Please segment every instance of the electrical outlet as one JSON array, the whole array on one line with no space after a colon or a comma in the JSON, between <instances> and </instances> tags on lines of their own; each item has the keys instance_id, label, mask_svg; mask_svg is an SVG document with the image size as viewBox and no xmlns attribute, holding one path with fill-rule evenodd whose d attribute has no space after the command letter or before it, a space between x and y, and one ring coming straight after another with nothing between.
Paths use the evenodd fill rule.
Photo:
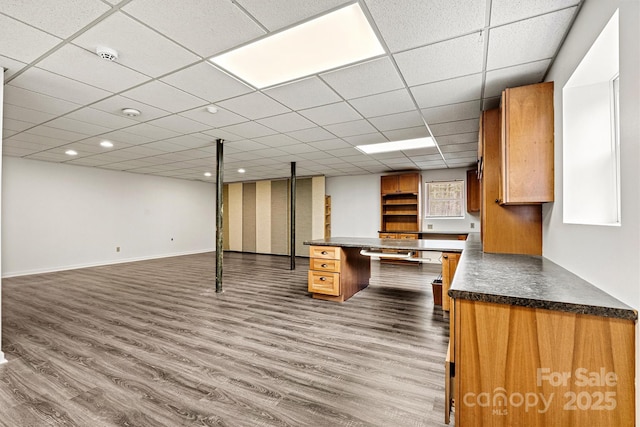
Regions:
<instances>
[{"instance_id":1,"label":"electrical outlet","mask_svg":"<svg viewBox=\"0 0 640 427\"><path fill-rule=\"evenodd\" d=\"M432 228L433 230L433 224L427 224L427 229L431 230Z\"/></svg>"},{"instance_id":2,"label":"electrical outlet","mask_svg":"<svg viewBox=\"0 0 640 427\"><path fill-rule=\"evenodd\" d=\"M118 245L116 248L116 252L120 252L120 248Z\"/></svg>"},{"instance_id":3,"label":"electrical outlet","mask_svg":"<svg viewBox=\"0 0 640 427\"><path fill-rule=\"evenodd\" d=\"M470 223L470 228L473 229L475 228L475 223L471 222L473 223Z\"/></svg>"}]
</instances>

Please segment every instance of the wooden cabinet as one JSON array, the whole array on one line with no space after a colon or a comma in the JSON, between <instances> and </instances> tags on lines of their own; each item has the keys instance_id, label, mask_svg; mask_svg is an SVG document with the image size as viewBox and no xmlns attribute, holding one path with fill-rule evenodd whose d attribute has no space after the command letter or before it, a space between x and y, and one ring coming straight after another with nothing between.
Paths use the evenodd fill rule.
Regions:
<instances>
[{"instance_id":1,"label":"wooden cabinet","mask_svg":"<svg viewBox=\"0 0 640 427\"><path fill-rule=\"evenodd\" d=\"M381 176L381 232L413 232L420 231L421 226L421 176L417 173L391 175Z\"/></svg>"},{"instance_id":2,"label":"wooden cabinet","mask_svg":"<svg viewBox=\"0 0 640 427\"><path fill-rule=\"evenodd\" d=\"M389 175L381 177L381 194L410 193L417 194L420 190L420 175L417 173L411 173L409 174Z\"/></svg>"},{"instance_id":3,"label":"wooden cabinet","mask_svg":"<svg viewBox=\"0 0 640 427\"><path fill-rule=\"evenodd\" d=\"M560 426L604 426L631 427L635 425L635 322L630 320L476 301L455 299L455 334L452 349L455 354L455 375L454 386L456 427Z\"/></svg>"},{"instance_id":4,"label":"wooden cabinet","mask_svg":"<svg viewBox=\"0 0 640 427\"><path fill-rule=\"evenodd\" d=\"M330 246L310 246L310 256L308 276L308 290L315 298L343 302L368 285L370 274L370 258L360 254L360 248L346 248Z\"/></svg>"},{"instance_id":5,"label":"wooden cabinet","mask_svg":"<svg viewBox=\"0 0 640 427\"><path fill-rule=\"evenodd\" d=\"M500 204L526 204L550 202L554 201L554 128L553 81L538 84L506 89L502 92L501 109L502 128L500 144Z\"/></svg>"},{"instance_id":6,"label":"wooden cabinet","mask_svg":"<svg viewBox=\"0 0 640 427\"><path fill-rule=\"evenodd\" d=\"M453 252L443 252L442 257L442 291L443 295L442 302L442 307L444 311L449 311L451 299L448 295L449 289L453 280L458 263L461 254Z\"/></svg>"},{"instance_id":7,"label":"wooden cabinet","mask_svg":"<svg viewBox=\"0 0 640 427\"><path fill-rule=\"evenodd\" d=\"M498 109L484 111L480 119L482 124L481 144L483 149L483 156L484 168L481 185L481 227L483 248L484 252L541 255L542 251L542 205L527 205L511 206L499 204L500 172L500 113Z\"/></svg>"},{"instance_id":8,"label":"wooden cabinet","mask_svg":"<svg viewBox=\"0 0 640 427\"><path fill-rule=\"evenodd\" d=\"M467 204L467 213L476 213L480 212L480 182L478 179L477 170L473 169L467 171L466 180L466 184L467 196L466 200Z\"/></svg>"}]
</instances>

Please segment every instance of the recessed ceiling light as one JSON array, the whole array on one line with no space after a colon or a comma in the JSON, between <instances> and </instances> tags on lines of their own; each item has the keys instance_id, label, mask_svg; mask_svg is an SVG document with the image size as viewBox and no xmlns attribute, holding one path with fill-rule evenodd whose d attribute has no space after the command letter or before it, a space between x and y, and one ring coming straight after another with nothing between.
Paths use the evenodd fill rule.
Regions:
<instances>
[{"instance_id":1,"label":"recessed ceiling light","mask_svg":"<svg viewBox=\"0 0 640 427\"><path fill-rule=\"evenodd\" d=\"M238 173L242 173L241 174L246 172L245 169L241 168L237 170Z\"/></svg>"},{"instance_id":2,"label":"recessed ceiling light","mask_svg":"<svg viewBox=\"0 0 640 427\"><path fill-rule=\"evenodd\" d=\"M211 177L212 175L212 173L210 172L205 172L204 175L206 177Z\"/></svg>"},{"instance_id":3,"label":"recessed ceiling light","mask_svg":"<svg viewBox=\"0 0 640 427\"><path fill-rule=\"evenodd\" d=\"M74 150L68 149L70 150L65 151L65 154L71 156L76 156L78 153Z\"/></svg>"},{"instance_id":4,"label":"recessed ceiling light","mask_svg":"<svg viewBox=\"0 0 640 427\"><path fill-rule=\"evenodd\" d=\"M211 62L259 89L311 75L374 57L386 53L358 3L348 6L246 45L223 54L210 58Z\"/></svg>"},{"instance_id":5,"label":"recessed ceiling light","mask_svg":"<svg viewBox=\"0 0 640 427\"><path fill-rule=\"evenodd\" d=\"M363 145L359 145L355 147L360 151L366 154L372 154L396 151L400 151L432 147L436 146L432 137L427 137L414 139L373 144Z\"/></svg>"},{"instance_id":6,"label":"recessed ceiling light","mask_svg":"<svg viewBox=\"0 0 640 427\"><path fill-rule=\"evenodd\" d=\"M214 114L218 112L218 109L214 106L207 106L206 109L208 113Z\"/></svg>"},{"instance_id":7,"label":"recessed ceiling light","mask_svg":"<svg viewBox=\"0 0 640 427\"><path fill-rule=\"evenodd\" d=\"M105 140L105 141L100 142L100 144L102 147L109 148L113 147L113 143Z\"/></svg>"},{"instance_id":8,"label":"recessed ceiling light","mask_svg":"<svg viewBox=\"0 0 640 427\"><path fill-rule=\"evenodd\" d=\"M123 113L123 114L129 117L136 117L140 115L142 113L138 110L133 108L125 108L120 111Z\"/></svg>"}]
</instances>

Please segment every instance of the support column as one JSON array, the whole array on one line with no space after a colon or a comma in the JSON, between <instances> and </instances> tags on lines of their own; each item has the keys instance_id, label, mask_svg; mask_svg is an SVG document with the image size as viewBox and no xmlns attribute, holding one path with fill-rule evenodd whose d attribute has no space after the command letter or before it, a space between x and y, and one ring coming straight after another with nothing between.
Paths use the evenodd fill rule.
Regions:
<instances>
[{"instance_id":1,"label":"support column","mask_svg":"<svg viewBox=\"0 0 640 427\"><path fill-rule=\"evenodd\" d=\"M290 192L290 215L291 219L290 224L290 235L291 239L290 244L290 270L295 270L295 252L296 254L295 245L295 217L296 209L295 211L296 199L296 162L291 162Z\"/></svg>"},{"instance_id":2,"label":"support column","mask_svg":"<svg viewBox=\"0 0 640 427\"><path fill-rule=\"evenodd\" d=\"M216 279L215 283L216 289L216 293L222 292L223 264L223 188L224 184L223 171L223 139L217 139L216 142Z\"/></svg>"}]
</instances>

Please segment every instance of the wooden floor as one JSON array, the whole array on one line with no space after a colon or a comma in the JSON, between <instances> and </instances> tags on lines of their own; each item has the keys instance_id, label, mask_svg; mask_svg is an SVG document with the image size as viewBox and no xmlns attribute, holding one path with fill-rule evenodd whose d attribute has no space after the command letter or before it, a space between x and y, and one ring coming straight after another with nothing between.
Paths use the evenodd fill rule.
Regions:
<instances>
[{"instance_id":1,"label":"wooden floor","mask_svg":"<svg viewBox=\"0 0 640 427\"><path fill-rule=\"evenodd\" d=\"M233 253L225 254L224 293L215 294L213 253L4 279L2 301L3 349L9 362L0 366L0 425L5 426L388 426L443 426L443 367L448 331L441 309L434 308L430 282L438 273L435 265L403 266L373 264L371 286L343 304L314 300L306 292L308 260L299 258L296 271L289 271L287 257Z\"/></svg>"}]
</instances>

